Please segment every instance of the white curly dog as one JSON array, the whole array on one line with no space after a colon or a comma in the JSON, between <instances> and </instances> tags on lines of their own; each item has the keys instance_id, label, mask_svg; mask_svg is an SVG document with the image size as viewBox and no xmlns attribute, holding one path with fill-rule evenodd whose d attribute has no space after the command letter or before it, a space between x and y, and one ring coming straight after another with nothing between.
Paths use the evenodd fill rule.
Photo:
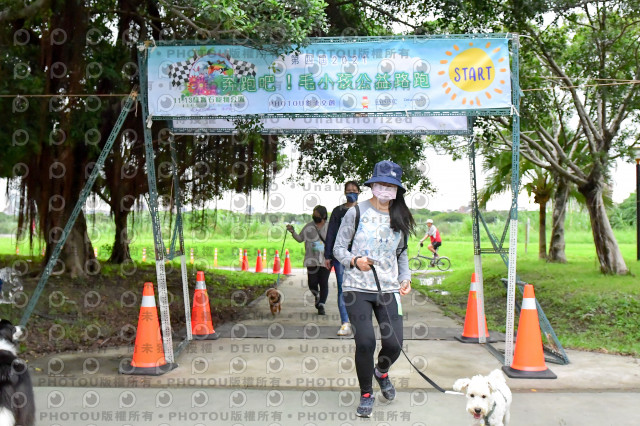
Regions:
<instances>
[{"instance_id":1,"label":"white curly dog","mask_svg":"<svg viewBox=\"0 0 640 426\"><path fill-rule=\"evenodd\" d=\"M497 368L487 376L478 375L468 378L458 379L453 386L454 391L465 392L467 400L466 409L473 417L472 425L477 426L501 426L509 424L510 414L510 407L512 400L512 394L501 371Z\"/></svg>"}]
</instances>

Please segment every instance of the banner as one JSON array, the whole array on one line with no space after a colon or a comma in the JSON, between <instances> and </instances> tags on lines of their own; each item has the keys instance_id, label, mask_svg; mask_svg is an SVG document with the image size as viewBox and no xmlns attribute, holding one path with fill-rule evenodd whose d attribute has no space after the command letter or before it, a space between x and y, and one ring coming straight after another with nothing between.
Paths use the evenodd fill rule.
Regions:
<instances>
[{"instance_id":1,"label":"banner","mask_svg":"<svg viewBox=\"0 0 640 426\"><path fill-rule=\"evenodd\" d=\"M439 114L474 115L479 111L511 108L511 86L508 38L482 38L435 38L426 36L401 38L350 38L348 42L333 38L317 38L297 53L278 56L267 51L237 45L162 45L149 48L147 62L149 111L152 118L219 118L244 116L273 117L295 114L299 116L331 116L364 113L371 115L435 115Z\"/></svg>"},{"instance_id":2,"label":"banner","mask_svg":"<svg viewBox=\"0 0 640 426\"><path fill-rule=\"evenodd\" d=\"M472 127L468 124L469 118L465 116L440 116L408 117L339 117L335 118L319 117L291 118L269 118L261 120L262 134L403 134L426 135L442 134L455 135L471 135ZM223 119L204 119L173 120L171 126L173 134L236 134L236 124L233 120Z\"/></svg>"}]
</instances>

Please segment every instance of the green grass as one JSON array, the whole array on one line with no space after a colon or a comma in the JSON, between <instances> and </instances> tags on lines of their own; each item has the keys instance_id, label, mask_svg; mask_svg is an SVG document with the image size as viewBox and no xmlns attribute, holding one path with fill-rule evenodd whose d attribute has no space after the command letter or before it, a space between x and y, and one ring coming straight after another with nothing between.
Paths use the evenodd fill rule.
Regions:
<instances>
[{"instance_id":1,"label":"green grass","mask_svg":"<svg viewBox=\"0 0 640 426\"><path fill-rule=\"evenodd\" d=\"M608 276L600 274L593 243L572 243L567 247L568 264L551 264L537 258L537 245L524 254L524 245L519 245L517 268L520 279L534 285L536 297L561 343L567 348L592 350L638 356L640 352L640 285L636 275L640 270L640 265L635 259L635 244L620 244L620 248L632 274L624 276ZM414 286L420 291L426 294L442 308L446 314L461 319L465 317L470 278L474 271L473 256L469 243L451 242L442 247L442 253L452 258L452 270L441 285L434 287ZM499 255L484 255L483 260L483 272L486 315L489 329L505 332L506 291L500 279L508 277L506 268ZM446 290L450 294L444 295L431 289Z\"/></svg>"},{"instance_id":2,"label":"green grass","mask_svg":"<svg viewBox=\"0 0 640 426\"><path fill-rule=\"evenodd\" d=\"M121 331L126 324L135 326L139 319L139 303L144 281L156 282L155 267L151 264L128 265L125 271L118 265L103 264L100 273L87 279L81 278L72 279L67 275L54 276L50 278L29 320L29 340L22 345L22 351L27 350L32 354L40 354L58 351L95 349L99 347L131 345L135 336L123 335ZM266 289L274 284L278 276L271 274L259 274L216 269L204 271L214 325L234 319L247 309L247 304L263 294ZM167 273L167 288L171 321L175 330L183 329L185 322L183 291L180 268L168 268ZM0 318L9 318L15 323L23 316L25 305L0 304ZM37 274L28 274L23 280L25 295L32 295L38 280ZM24 256L0 255L0 267L22 260L38 261ZM189 298L193 301L195 282L195 271L190 270L188 274ZM86 299L89 290L98 296L96 303L87 304L87 300L96 301L96 296ZM131 293L135 299L133 303L124 303L131 298L123 298L126 293ZM97 334L88 335L89 325Z\"/></svg>"}]
</instances>

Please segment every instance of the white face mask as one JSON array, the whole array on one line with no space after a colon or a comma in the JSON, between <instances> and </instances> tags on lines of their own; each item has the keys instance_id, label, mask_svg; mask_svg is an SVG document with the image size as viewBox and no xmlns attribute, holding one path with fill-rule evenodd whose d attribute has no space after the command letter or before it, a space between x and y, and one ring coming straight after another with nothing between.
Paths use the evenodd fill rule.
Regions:
<instances>
[{"instance_id":1,"label":"white face mask","mask_svg":"<svg viewBox=\"0 0 640 426\"><path fill-rule=\"evenodd\" d=\"M397 190L397 186L392 186L390 187L375 183L372 186L372 192L375 197L384 204L396 198Z\"/></svg>"}]
</instances>

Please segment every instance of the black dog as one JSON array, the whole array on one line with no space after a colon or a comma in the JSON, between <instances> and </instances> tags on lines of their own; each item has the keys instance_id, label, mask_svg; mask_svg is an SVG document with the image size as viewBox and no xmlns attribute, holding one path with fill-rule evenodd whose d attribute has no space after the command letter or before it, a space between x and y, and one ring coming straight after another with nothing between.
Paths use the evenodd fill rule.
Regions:
<instances>
[{"instance_id":1,"label":"black dog","mask_svg":"<svg viewBox=\"0 0 640 426\"><path fill-rule=\"evenodd\" d=\"M13 326L11 322L3 319L0 323L0 426L33 426L35 419L35 410L33 388L26 363L21 359L17 357L17 341L24 333L21 326Z\"/></svg>"}]
</instances>

